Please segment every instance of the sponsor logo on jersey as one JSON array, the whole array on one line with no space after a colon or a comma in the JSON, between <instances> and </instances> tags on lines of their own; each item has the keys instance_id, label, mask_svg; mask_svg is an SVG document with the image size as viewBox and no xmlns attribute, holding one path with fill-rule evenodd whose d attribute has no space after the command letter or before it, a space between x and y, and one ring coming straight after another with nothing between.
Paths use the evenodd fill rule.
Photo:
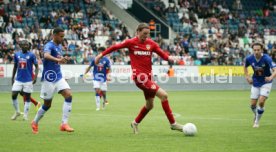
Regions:
<instances>
[{"instance_id":1,"label":"sponsor logo on jersey","mask_svg":"<svg viewBox=\"0 0 276 152\"><path fill-rule=\"evenodd\" d=\"M148 49L149 51L151 47L148 43L146 46L147 51Z\"/></svg>"},{"instance_id":2,"label":"sponsor logo on jersey","mask_svg":"<svg viewBox=\"0 0 276 152\"><path fill-rule=\"evenodd\" d=\"M134 51L134 55L148 56L152 55L151 54L151 52L147 51Z\"/></svg>"},{"instance_id":3,"label":"sponsor logo on jersey","mask_svg":"<svg viewBox=\"0 0 276 152\"><path fill-rule=\"evenodd\" d=\"M156 85L152 84L151 87L151 89L154 89L152 90L156 89Z\"/></svg>"},{"instance_id":4,"label":"sponsor logo on jersey","mask_svg":"<svg viewBox=\"0 0 276 152\"><path fill-rule=\"evenodd\" d=\"M19 63L19 68L22 69L26 69L27 65L27 62L23 60L20 60Z\"/></svg>"}]
</instances>

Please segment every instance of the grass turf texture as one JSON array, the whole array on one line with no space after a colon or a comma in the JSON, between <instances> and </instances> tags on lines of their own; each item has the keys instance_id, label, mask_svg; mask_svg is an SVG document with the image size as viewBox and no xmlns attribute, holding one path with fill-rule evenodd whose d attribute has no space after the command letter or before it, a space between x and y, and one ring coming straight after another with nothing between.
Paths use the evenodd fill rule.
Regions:
<instances>
[{"instance_id":1,"label":"grass turf texture","mask_svg":"<svg viewBox=\"0 0 276 152\"><path fill-rule=\"evenodd\" d=\"M270 152L275 152L276 146L276 123L275 119L276 113L276 95L273 90L266 104L265 112L260 123L260 128L252 128L253 122L253 115L249 106L249 91L190 91L186 92L182 92L169 92L169 99L172 110L176 114L178 122L183 124L189 122L195 123L198 129L198 134L194 137L186 137L180 132L170 130L168 121L163 111L159 100L156 98L154 109L149 113L139 126L139 135L134 135L130 127L130 123L136 116L144 103L144 99L141 92L108 92L108 99L110 103L105 110L95 112L94 92L88 93L73 93L73 108L69 122L71 126L75 129L75 133L67 133L58 131L61 120L63 100L61 96L56 94L51 108L41 120L39 126L39 135L33 135L29 124L36 114L32 105L29 116L29 121L23 121L21 116L15 121L9 120L14 112L12 105L10 93L0 93L1 100L0 105L0 151L3 152L37 151L42 152L57 151L66 152L81 152L88 151L103 152L107 151L118 152L147 152L181 152L257 152L261 151ZM20 108L23 112L22 98L19 95ZM33 97L40 100L38 93L34 93Z\"/></svg>"}]
</instances>

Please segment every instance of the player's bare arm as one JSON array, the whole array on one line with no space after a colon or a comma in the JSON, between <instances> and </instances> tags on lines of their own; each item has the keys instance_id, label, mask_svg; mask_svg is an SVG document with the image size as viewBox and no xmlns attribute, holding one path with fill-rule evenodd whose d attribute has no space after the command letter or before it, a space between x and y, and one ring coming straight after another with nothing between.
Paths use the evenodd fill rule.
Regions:
<instances>
[{"instance_id":1,"label":"player's bare arm","mask_svg":"<svg viewBox=\"0 0 276 152\"><path fill-rule=\"evenodd\" d=\"M17 69L17 64L15 62L14 65L12 75L12 86L14 83L14 79Z\"/></svg>"},{"instance_id":2,"label":"player's bare arm","mask_svg":"<svg viewBox=\"0 0 276 152\"><path fill-rule=\"evenodd\" d=\"M44 58L48 60L56 62L60 64L66 63L67 61L67 59L63 57L57 58L53 57L51 54L46 52L45 54L44 52Z\"/></svg>"},{"instance_id":3,"label":"player's bare arm","mask_svg":"<svg viewBox=\"0 0 276 152\"><path fill-rule=\"evenodd\" d=\"M244 66L244 71L245 77L247 81L249 84L253 84L253 81L249 74L248 69L248 68Z\"/></svg>"},{"instance_id":4,"label":"player's bare arm","mask_svg":"<svg viewBox=\"0 0 276 152\"><path fill-rule=\"evenodd\" d=\"M98 54L95 58L95 65L97 65L102 57L103 57L102 53Z\"/></svg>"},{"instance_id":5,"label":"player's bare arm","mask_svg":"<svg viewBox=\"0 0 276 152\"><path fill-rule=\"evenodd\" d=\"M276 67L271 70L273 70L273 74L272 72L271 76L267 77L265 77L265 81L268 82L272 81L276 76Z\"/></svg>"},{"instance_id":6,"label":"player's bare arm","mask_svg":"<svg viewBox=\"0 0 276 152\"><path fill-rule=\"evenodd\" d=\"M168 61L173 63L173 62L177 61L175 62L179 62L180 59L178 57L174 56L169 56L168 59Z\"/></svg>"},{"instance_id":7,"label":"player's bare arm","mask_svg":"<svg viewBox=\"0 0 276 152\"><path fill-rule=\"evenodd\" d=\"M88 73L90 71L91 67L90 64L86 69L84 75Z\"/></svg>"},{"instance_id":8,"label":"player's bare arm","mask_svg":"<svg viewBox=\"0 0 276 152\"><path fill-rule=\"evenodd\" d=\"M37 79L38 71L39 73L39 68L38 64L35 64L35 75L33 79L33 84L35 84Z\"/></svg>"}]
</instances>

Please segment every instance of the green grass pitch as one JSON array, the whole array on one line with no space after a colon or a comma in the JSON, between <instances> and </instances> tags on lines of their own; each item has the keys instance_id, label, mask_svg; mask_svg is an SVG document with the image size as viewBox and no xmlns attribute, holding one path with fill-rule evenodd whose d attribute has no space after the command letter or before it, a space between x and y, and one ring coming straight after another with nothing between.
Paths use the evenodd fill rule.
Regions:
<instances>
[{"instance_id":1,"label":"green grass pitch","mask_svg":"<svg viewBox=\"0 0 276 152\"><path fill-rule=\"evenodd\" d=\"M194 137L186 137L180 132L170 130L168 121L163 111L159 100L156 99L154 108L142 122L139 126L139 135L134 135L130 127L130 123L136 116L144 103L144 99L141 92L108 92L108 99L110 103L105 110L95 112L94 92L78 93L73 93L73 108L69 122L76 132L72 133L66 133L58 131L61 120L63 99L60 95L56 94L51 108L41 120L39 126L39 134L33 135L29 124L36 114L32 105L29 117L30 121L23 121L21 117L15 121L9 120L14 112L11 100L10 93L0 93L0 152L83 152L87 151L92 152L262 152L276 152L276 95L273 90L266 104L265 112L260 123L260 128L252 128L253 119L253 115L249 107L249 91L184 91L180 92L169 92L169 99L171 107L176 116L176 120L180 123L184 123L191 122L195 123L198 129L198 134ZM21 112L23 109L22 98L19 97ZM34 93L33 97L40 100L38 93Z\"/></svg>"}]
</instances>

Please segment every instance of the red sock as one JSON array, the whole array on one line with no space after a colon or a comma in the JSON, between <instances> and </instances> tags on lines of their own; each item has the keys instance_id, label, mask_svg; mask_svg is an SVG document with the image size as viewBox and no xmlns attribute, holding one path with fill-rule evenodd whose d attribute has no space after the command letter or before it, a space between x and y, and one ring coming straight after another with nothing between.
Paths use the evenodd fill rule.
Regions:
<instances>
[{"instance_id":1,"label":"red sock","mask_svg":"<svg viewBox=\"0 0 276 152\"><path fill-rule=\"evenodd\" d=\"M162 102L162 106L165 113L170 123L170 124L174 124L175 122L174 116L173 116L171 108L170 108L168 100L166 100Z\"/></svg>"},{"instance_id":2,"label":"red sock","mask_svg":"<svg viewBox=\"0 0 276 152\"><path fill-rule=\"evenodd\" d=\"M135 119L136 124L137 123L140 123L147 114L149 112L148 108L147 110L145 106L143 107L141 108L143 109L141 109L139 114L138 115Z\"/></svg>"},{"instance_id":3,"label":"red sock","mask_svg":"<svg viewBox=\"0 0 276 152\"><path fill-rule=\"evenodd\" d=\"M101 90L99 94L100 98L104 95L103 94Z\"/></svg>"},{"instance_id":4,"label":"red sock","mask_svg":"<svg viewBox=\"0 0 276 152\"><path fill-rule=\"evenodd\" d=\"M36 100L31 97L30 98L31 102L36 106L38 103Z\"/></svg>"}]
</instances>

